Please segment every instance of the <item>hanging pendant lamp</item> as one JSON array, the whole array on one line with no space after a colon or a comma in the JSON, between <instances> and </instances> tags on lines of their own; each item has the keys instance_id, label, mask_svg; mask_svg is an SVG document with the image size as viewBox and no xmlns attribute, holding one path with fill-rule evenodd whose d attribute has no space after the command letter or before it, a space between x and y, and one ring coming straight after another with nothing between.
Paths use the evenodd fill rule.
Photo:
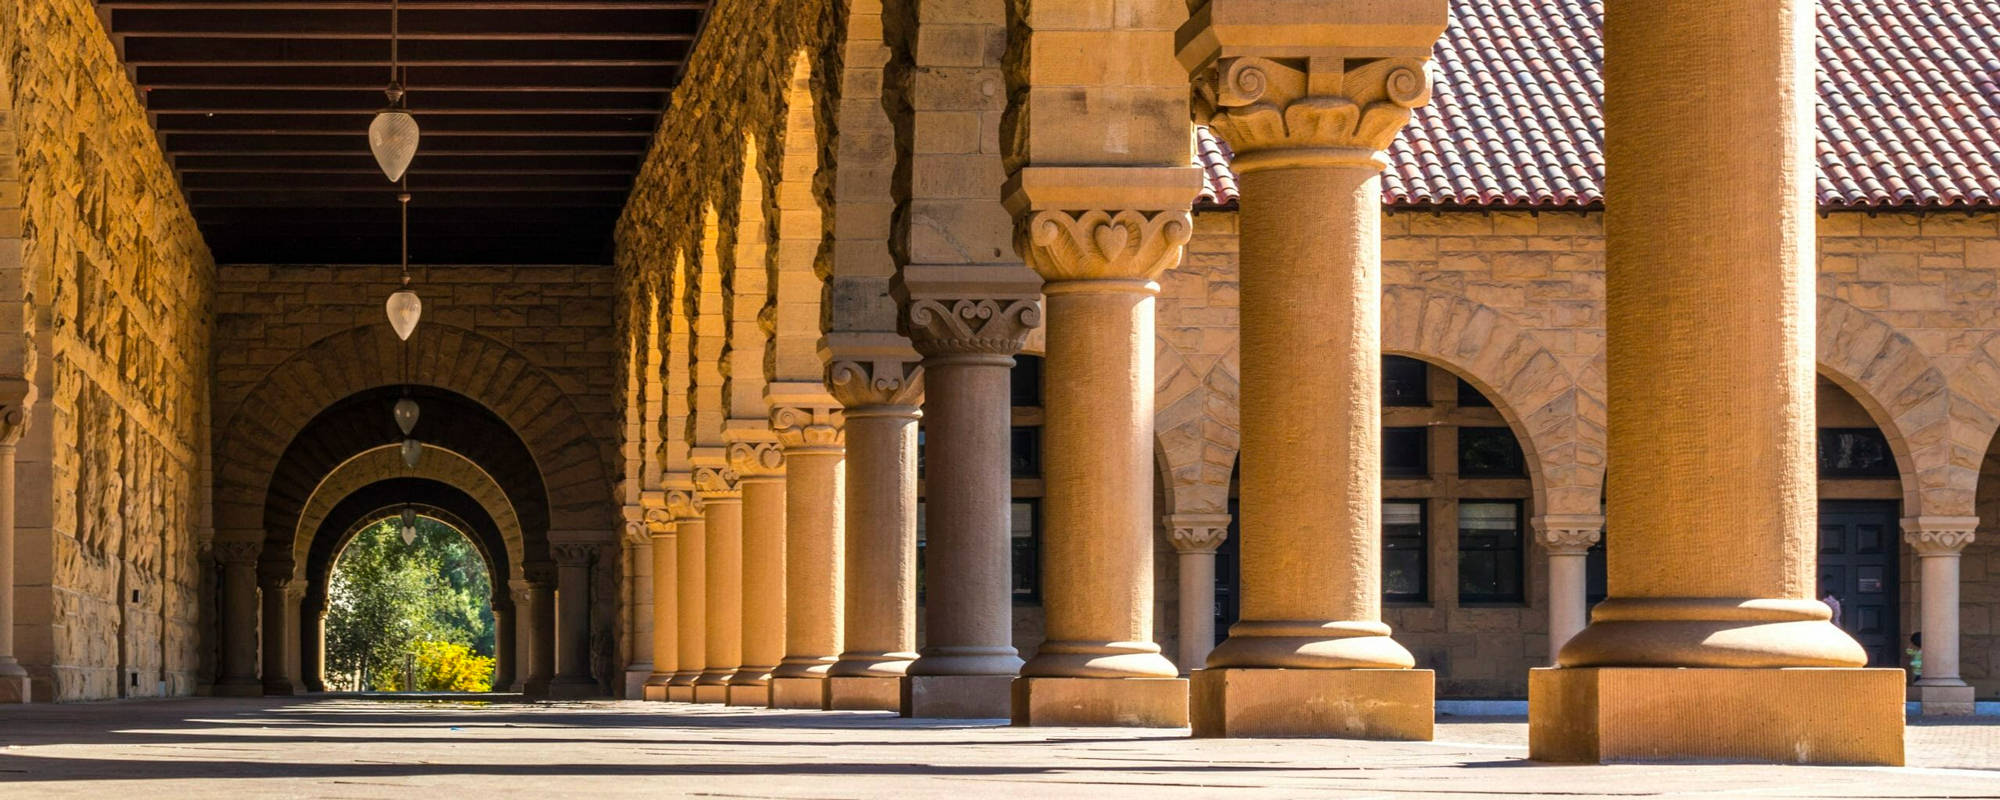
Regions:
<instances>
[{"instance_id":1,"label":"hanging pendant lamp","mask_svg":"<svg viewBox=\"0 0 2000 800\"><path fill-rule=\"evenodd\" d=\"M416 537L416 513L413 507L406 505L402 510L400 516L401 521L400 532L401 538L406 546L412 545Z\"/></svg>"},{"instance_id":2,"label":"hanging pendant lamp","mask_svg":"<svg viewBox=\"0 0 2000 800\"><path fill-rule=\"evenodd\" d=\"M420 138L420 127L406 107L406 94L400 69L399 50L399 1L392 0L391 79L385 91L389 104L377 114L369 128L369 146L378 164L388 179L392 182L401 180L416 153Z\"/></svg>"},{"instance_id":3,"label":"hanging pendant lamp","mask_svg":"<svg viewBox=\"0 0 2000 800\"><path fill-rule=\"evenodd\" d=\"M411 398L404 397L395 404L393 411L394 418L399 428L407 437L411 434L418 420L420 412L419 404Z\"/></svg>"},{"instance_id":4,"label":"hanging pendant lamp","mask_svg":"<svg viewBox=\"0 0 2000 800\"><path fill-rule=\"evenodd\" d=\"M412 438L403 440L400 450L403 461L408 468L415 469L420 461L423 447L421 441Z\"/></svg>"},{"instance_id":5,"label":"hanging pendant lamp","mask_svg":"<svg viewBox=\"0 0 2000 800\"><path fill-rule=\"evenodd\" d=\"M405 190L398 195L401 214L402 245L401 249L402 287L387 299L385 310L393 329L401 340L408 341L421 318L422 308L421 300L410 287L410 278L408 260L408 207L411 197Z\"/></svg>"}]
</instances>

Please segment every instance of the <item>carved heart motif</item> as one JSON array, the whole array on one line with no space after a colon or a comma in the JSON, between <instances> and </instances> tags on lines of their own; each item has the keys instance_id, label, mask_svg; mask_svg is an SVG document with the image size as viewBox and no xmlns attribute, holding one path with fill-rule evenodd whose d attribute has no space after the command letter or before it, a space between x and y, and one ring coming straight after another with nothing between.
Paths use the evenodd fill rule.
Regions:
<instances>
[{"instance_id":1,"label":"carved heart motif","mask_svg":"<svg viewBox=\"0 0 2000 800\"><path fill-rule=\"evenodd\" d=\"M1123 226L1107 223L1096 226L1093 232L1093 241L1102 256L1108 260L1113 260L1123 253L1129 241L1130 231Z\"/></svg>"}]
</instances>

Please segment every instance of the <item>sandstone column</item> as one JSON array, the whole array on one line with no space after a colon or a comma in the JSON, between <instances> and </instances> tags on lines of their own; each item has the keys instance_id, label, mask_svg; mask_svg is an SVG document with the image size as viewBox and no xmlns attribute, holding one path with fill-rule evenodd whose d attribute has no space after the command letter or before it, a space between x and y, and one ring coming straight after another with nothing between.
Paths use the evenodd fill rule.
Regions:
<instances>
[{"instance_id":1,"label":"sandstone column","mask_svg":"<svg viewBox=\"0 0 2000 800\"><path fill-rule=\"evenodd\" d=\"M262 549L262 541L216 541L212 547L222 566L223 617L222 624L222 663L213 689L215 696L262 696L264 688L257 675L258 637L258 605L257 562Z\"/></svg>"},{"instance_id":2,"label":"sandstone column","mask_svg":"<svg viewBox=\"0 0 2000 800\"><path fill-rule=\"evenodd\" d=\"M1974 714L1974 690L1960 676L1960 567L1963 550L1974 540L1978 517L1946 517L1929 516L1903 519L1904 536L1920 558L1922 674L1916 685L1922 715L1959 716Z\"/></svg>"},{"instance_id":3,"label":"sandstone column","mask_svg":"<svg viewBox=\"0 0 2000 800\"><path fill-rule=\"evenodd\" d=\"M323 597L318 600L318 605L305 608L302 618L312 633L310 645L306 647L307 663L306 661L305 690L313 692L327 692L325 680L326 631L325 626L327 613Z\"/></svg>"},{"instance_id":4,"label":"sandstone column","mask_svg":"<svg viewBox=\"0 0 2000 800\"><path fill-rule=\"evenodd\" d=\"M919 299L910 302L908 321L914 345L923 356L927 532L925 590L927 643L903 680L902 713L914 717L998 718L1011 713L1011 685L1022 664L1012 644L1011 413L1010 370L1029 333L1040 324L1038 281L1029 271L1016 267L990 270L989 296L955 300ZM914 293L930 294L919 267L907 267L905 285ZM971 275L979 268L953 267L928 270L937 277ZM973 288L960 280L949 282L955 288Z\"/></svg>"},{"instance_id":5,"label":"sandstone column","mask_svg":"<svg viewBox=\"0 0 2000 800\"><path fill-rule=\"evenodd\" d=\"M511 606L505 607L496 604L493 610L495 637L495 665L490 691L501 692L509 691L515 680L517 643L515 627L515 611ZM324 642L324 617L322 613L321 620L321 641ZM494 587L496 591L505 591L497 582ZM321 654L322 660L324 649L322 644Z\"/></svg>"},{"instance_id":6,"label":"sandstone column","mask_svg":"<svg viewBox=\"0 0 2000 800\"><path fill-rule=\"evenodd\" d=\"M1604 526L1603 517L1594 515L1547 515L1533 520L1540 542L1549 557L1548 587L1550 664L1557 663L1562 646L1587 624L1587 552L1600 540Z\"/></svg>"},{"instance_id":7,"label":"sandstone column","mask_svg":"<svg viewBox=\"0 0 2000 800\"><path fill-rule=\"evenodd\" d=\"M287 674L287 650L296 648L297 637L289 635L292 629L287 624L286 596L292 578L293 566L289 563L259 563L258 572L262 611L261 619L262 695L289 696L295 693L290 679Z\"/></svg>"},{"instance_id":8,"label":"sandstone column","mask_svg":"<svg viewBox=\"0 0 2000 800\"><path fill-rule=\"evenodd\" d=\"M15 597L15 478L16 448L26 429L28 413L35 396L35 388L31 382L17 379L0 380L0 704L30 702L32 698L30 678L14 654Z\"/></svg>"},{"instance_id":9,"label":"sandstone column","mask_svg":"<svg viewBox=\"0 0 2000 800\"><path fill-rule=\"evenodd\" d=\"M741 547L743 503L736 473L724 467L698 466L694 475L704 508L705 636L704 650L706 654L703 669L695 682L695 702L726 704L729 682L741 663L742 552Z\"/></svg>"},{"instance_id":10,"label":"sandstone column","mask_svg":"<svg viewBox=\"0 0 2000 800\"><path fill-rule=\"evenodd\" d=\"M1322 4L1305 9L1243 0L1215 0L1197 7L1180 35L1181 57L1201 92L1195 111L1235 150L1241 188L1241 418L1240 515L1241 617L1195 675L1191 709L1195 736L1299 735L1428 740L1432 732L1434 675L1413 669L1414 660L1381 620L1380 561L1380 176L1388 146L1430 93L1427 57L1448 18L1444 0L1380 4ZM1319 368L1301 367L1299 353L1313 353Z\"/></svg>"},{"instance_id":11,"label":"sandstone column","mask_svg":"<svg viewBox=\"0 0 2000 800\"><path fill-rule=\"evenodd\" d=\"M830 368L830 385L844 409L847 450L844 640L839 660L828 670L827 709L900 711L901 679L915 657L915 552L917 427L923 390L922 373L905 346L884 339L874 358L863 361L838 361Z\"/></svg>"},{"instance_id":12,"label":"sandstone column","mask_svg":"<svg viewBox=\"0 0 2000 800\"><path fill-rule=\"evenodd\" d=\"M560 698L594 697L602 694L591 674L589 642L590 567L596 552L596 544L569 542L551 545L551 554L557 565L556 611L559 617L556 627L557 672L550 684L550 696Z\"/></svg>"},{"instance_id":13,"label":"sandstone column","mask_svg":"<svg viewBox=\"0 0 2000 800\"><path fill-rule=\"evenodd\" d=\"M1170 541L1178 555L1179 662L1183 672L1200 669L1215 643L1215 558L1217 550L1227 539L1231 518L1228 514L1174 514L1165 519Z\"/></svg>"},{"instance_id":14,"label":"sandstone column","mask_svg":"<svg viewBox=\"0 0 2000 800\"><path fill-rule=\"evenodd\" d=\"M512 616L514 631L515 653L515 668L512 673L512 680L507 686L507 691L528 694L533 675L535 660L535 637L533 629L536 619L533 603L534 597L530 583L526 577L509 580L508 585L514 608ZM525 576L530 573L524 564L516 573Z\"/></svg>"},{"instance_id":15,"label":"sandstone column","mask_svg":"<svg viewBox=\"0 0 2000 800\"><path fill-rule=\"evenodd\" d=\"M674 522L676 559L676 622L678 662L676 671L667 686L667 700L675 702L695 702L695 685L706 664L706 524L700 497L695 493L691 474L678 481L686 485L668 490L668 510Z\"/></svg>"},{"instance_id":16,"label":"sandstone column","mask_svg":"<svg viewBox=\"0 0 2000 800\"><path fill-rule=\"evenodd\" d=\"M527 570L531 613L530 675L524 687L524 694L533 697L551 697L553 680L557 670L556 569L552 563L530 564Z\"/></svg>"},{"instance_id":17,"label":"sandstone column","mask_svg":"<svg viewBox=\"0 0 2000 800\"><path fill-rule=\"evenodd\" d=\"M664 492L648 492L648 507L644 521L651 538L652 575L656 576L651 588L653 593L651 630L654 670L646 683L644 698L649 701L663 701L667 699L667 688L678 668L679 656L677 632L678 618L677 568L678 545L670 512L666 509L666 498Z\"/></svg>"},{"instance_id":18,"label":"sandstone column","mask_svg":"<svg viewBox=\"0 0 2000 800\"><path fill-rule=\"evenodd\" d=\"M842 611L844 572L845 445L840 410L830 397L773 398L772 426L779 439L786 465L785 654L771 681L771 707L824 709L826 672L838 659L844 634Z\"/></svg>"},{"instance_id":19,"label":"sandstone column","mask_svg":"<svg viewBox=\"0 0 2000 800\"><path fill-rule=\"evenodd\" d=\"M623 589L626 594L628 626L626 633L628 658L621 699L643 699L645 682L655 673L651 634L653 591L653 568L652 541L644 520L644 509L636 504L625 507L629 518L625 524L624 550L626 579Z\"/></svg>"},{"instance_id":20,"label":"sandstone column","mask_svg":"<svg viewBox=\"0 0 2000 800\"><path fill-rule=\"evenodd\" d=\"M1534 670L1530 680L1530 755L1537 760L1594 762L1637 758L1893 764L1903 762L1903 672L1868 668L1862 647L1830 622L1830 610L1816 599L1815 334L1814 4L1806 0L1745 0L1723 6L1693 0L1613 4L1605 17L1606 242L1607 436L1607 527L1618 539L1608 552L1609 597L1593 610L1591 623L1562 648L1558 668Z\"/></svg>"},{"instance_id":21,"label":"sandstone column","mask_svg":"<svg viewBox=\"0 0 2000 800\"><path fill-rule=\"evenodd\" d=\"M770 677L785 654L786 620L785 562L786 548L786 480L783 455L778 442L761 440L734 442L730 446L730 465L738 473L742 495L742 519L741 666L730 681L728 705L770 706Z\"/></svg>"}]
</instances>

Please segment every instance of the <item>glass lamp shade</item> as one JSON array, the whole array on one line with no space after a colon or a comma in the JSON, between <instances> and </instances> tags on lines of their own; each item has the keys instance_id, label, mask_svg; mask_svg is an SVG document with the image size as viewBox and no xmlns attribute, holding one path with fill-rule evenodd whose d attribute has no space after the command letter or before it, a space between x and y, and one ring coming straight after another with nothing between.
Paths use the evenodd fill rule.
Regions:
<instances>
[{"instance_id":1,"label":"glass lamp shade","mask_svg":"<svg viewBox=\"0 0 2000 800\"><path fill-rule=\"evenodd\" d=\"M391 182L400 181L417 152L420 136L419 125L411 114L401 109L389 109L378 113L369 127L369 146L381 169Z\"/></svg>"},{"instance_id":2,"label":"glass lamp shade","mask_svg":"<svg viewBox=\"0 0 2000 800\"><path fill-rule=\"evenodd\" d=\"M393 410L393 416L399 428L406 436L410 435L419 418L420 408L416 401L408 398L403 398L396 403Z\"/></svg>"},{"instance_id":3,"label":"glass lamp shade","mask_svg":"<svg viewBox=\"0 0 2000 800\"><path fill-rule=\"evenodd\" d=\"M413 544L416 534L416 513L413 508L405 507L401 513L401 528L400 532L402 540L406 546Z\"/></svg>"},{"instance_id":4,"label":"glass lamp shade","mask_svg":"<svg viewBox=\"0 0 2000 800\"><path fill-rule=\"evenodd\" d=\"M405 439L401 445L401 456L406 466L412 469L416 468L420 460L423 445L416 439Z\"/></svg>"},{"instance_id":5,"label":"glass lamp shade","mask_svg":"<svg viewBox=\"0 0 2000 800\"><path fill-rule=\"evenodd\" d=\"M408 341L421 317L422 307L421 301L415 292L408 289L403 289L391 294L386 303L387 317L400 340Z\"/></svg>"}]
</instances>

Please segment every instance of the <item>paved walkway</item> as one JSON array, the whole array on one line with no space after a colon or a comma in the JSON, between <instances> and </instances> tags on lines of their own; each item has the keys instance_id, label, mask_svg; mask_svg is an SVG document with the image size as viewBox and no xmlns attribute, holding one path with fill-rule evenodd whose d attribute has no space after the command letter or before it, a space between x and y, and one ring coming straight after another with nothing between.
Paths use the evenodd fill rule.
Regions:
<instances>
[{"instance_id":1,"label":"paved walkway","mask_svg":"<svg viewBox=\"0 0 2000 800\"><path fill-rule=\"evenodd\" d=\"M467 790L489 797L591 797L952 798L1170 798L1323 796L1381 798L1460 796L1859 798L2000 797L2000 720L1988 718L1957 725L1913 724L1908 730L1912 766L1903 769L1702 765L1548 766L1525 761L1525 723L1518 719L1446 719L1432 744L1314 740L1189 740L1183 732L1116 729L1020 729L998 725L906 721L879 714L781 712L625 702L543 703L400 702L338 698L298 701L197 699L151 702L0 708L0 798L53 797L127 798L392 797L459 800Z\"/></svg>"}]
</instances>

